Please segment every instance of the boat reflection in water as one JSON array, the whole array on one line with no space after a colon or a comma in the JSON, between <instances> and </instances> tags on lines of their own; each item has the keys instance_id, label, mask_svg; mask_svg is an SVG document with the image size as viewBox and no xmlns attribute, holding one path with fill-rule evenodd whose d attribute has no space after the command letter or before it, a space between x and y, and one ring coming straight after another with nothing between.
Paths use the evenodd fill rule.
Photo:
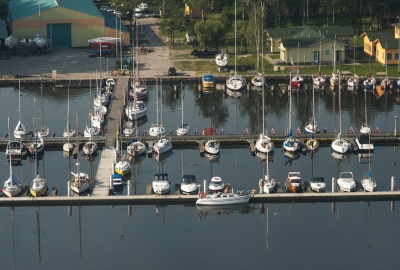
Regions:
<instances>
[{"instance_id":1,"label":"boat reflection in water","mask_svg":"<svg viewBox=\"0 0 400 270\"><path fill-rule=\"evenodd\" d=\"M211 213L219 215L224 214L228 216L231 214L236 212L240 214L247 214L253 211L255 209L248 203L244 203L242 204L221 205L216 206L204 205L196 205L199 211L198 215L198 219L199 221L209 213Z\"/></svg>"},{"instance_id":2,"label":"boat reflection in water","mask_svg":"<svg viewBox=\"0 0 400 270\"><path fill-rule=\"evenodd\" d=\"M371 162L370 160L371 156L372 158L374 154L373 152L371 153L359 153L361 152L357 153L358 158L359 162L359 163L363 164L367 164Z\"/></svg>"},{"instance_id":3,"label":"boat reflection in water","mask_svg":"<svg viewBox=\"0 0 400 270\"><path fill-rule=\"evenodd\" d=\"M174 153L171 150L164 153L160 154L154 154L154 157L156 161L160 162L164 162Z\"/></svg>"},{"instance_id":4,"label":"boat reflection in water","mask_svg":"<svg viewBox=\"0 0 400 270\"><path fill-rule=\"evenodd\" d=\"M239 91L233 91L227 88L226 90L226 94L231 97L235 99L239 99L242 95L243 90Z\"/></svg>"},{"instance_id":5,"label":"boat reflection in water","mask_svg":"<svg viewBox=\"0 0 400 270\"><path fill-rule=\"evenodd\" d=\"M343 160L350 161L350 156L351 158L352 153L351 151L344 153L339 153L335 151L332 150L331 153L333 158L337 161L341 161Z\"/></svg>"},{"instance_id":6,"label":"boat reflection in water","mask_svg":"<svg viewBox=\"0 0 400 270\"><path fill-rule=\"evenodd\" d=\"M287 160L286 163L299 159L301 154L301 151L295 151L295 152L283 150L284 155L286 160Z\"/></svg>"},{"instance_id":7,"label":"boat reflection in water","mask_svg":"<svg viewBox=\"0 0 400 270\"><path fill-rule=\"evenodd\" d=\"M219 163L220 157L220 153L214 154L210 154L206 152L205 151L204 156L207 158L208 162L215 163Z\"/></svg>"},{"instance_id":8,"label":"boat reflection in water","mask_svg":"<svg viewBox=\"0 0 400 270\"><path fill-rule=\"evenodd\" d=\"M256 156L260 158L262 163L267 162L267 158L268 160L268 162L273 162L274 155L274 151L267 153L265 153L257 151L256 154Z\"/></svg>"},{"instance_id":9,"label":"boat reflection in water","mask_svg":"<svg viewBox=\"0 0 400 270\"><path fill-rule=\"evenodd\" d=\"M142 161L146 159L147 158L146 155L142 154L143 155L135 156L130 156L129 159L131 163L131 164L136 165L140 165ZM171 154L173 153L170 150Z\"/></svg>"}]
</instances>

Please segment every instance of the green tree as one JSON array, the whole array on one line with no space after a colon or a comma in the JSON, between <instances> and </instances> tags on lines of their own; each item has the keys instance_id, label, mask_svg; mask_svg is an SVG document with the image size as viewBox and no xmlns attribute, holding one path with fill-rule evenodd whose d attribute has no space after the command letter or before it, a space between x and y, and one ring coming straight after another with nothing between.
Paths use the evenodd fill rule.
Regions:
<instances>
[{"instance_id":1,"label":"green tree","mask_svg":"<svg viewBox=\"0 0 400 270\"><path fill-rule=\"evenodd\" d=\"M171 0L165 3L165 8L163 14L163 20L161 20L160 27L163 31L167 31L170 35L171 43L174 47L175 32L183 26L185 21L183 7L181 1L177 0Z\"/></svg>"},{"instance_id":2,"label":"green tree","mask_svg":"<svg viewBox=\"0 0 400 270\"><path fill-rule=\"evenodd\" d=\"M205 47L205 48L214 47L218 50L218 49L226 35L228 29L227 29L226 25L229 25L228 20L224 13L219 14L211 15L205 21L201 21L196 23L194 27L197 38L201 45Z\"/></svg>"}]
</instances>

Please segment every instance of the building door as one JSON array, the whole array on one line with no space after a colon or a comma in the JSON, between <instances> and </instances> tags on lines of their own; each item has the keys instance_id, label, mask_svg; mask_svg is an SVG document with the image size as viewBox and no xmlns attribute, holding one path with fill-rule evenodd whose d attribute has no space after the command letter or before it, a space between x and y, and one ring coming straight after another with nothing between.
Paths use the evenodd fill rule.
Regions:
<instances>
[{"instance_id":1,"label":"building door","mask_svg":"<svg viewBox=\"0 0 400 270\"><path fill-rule=\"evenodd\" d=\"M319 63L319 51L314 51L314 63Z\"/></svg>"},{"instance_id":2,"label":"building door","mask_svg":"<svg viewBox=\"0 0 400 270\"><path fill-rule=\"evenodd\" d=\"M49 42L49 47L52 48L69 48L72 46L71 35L71 24L48 24L47 26L47 30Z\"/></svg>"}]
</instances>

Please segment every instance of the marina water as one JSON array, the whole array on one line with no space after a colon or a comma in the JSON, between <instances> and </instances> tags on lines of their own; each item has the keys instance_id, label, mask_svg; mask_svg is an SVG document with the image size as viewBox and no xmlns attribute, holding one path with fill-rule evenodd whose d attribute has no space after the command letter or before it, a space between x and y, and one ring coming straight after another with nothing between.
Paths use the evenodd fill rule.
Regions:
<instances>
[{"instance_id":1,"label":"marina water","mask_svg":"<svg viewBox=\"0 0 400 270\"><path fill-rule=\"evenodd\" d=\"M161 269L247 268L258 269L336 269L340 268L367 269L397 269L396 251L399 236L398 225L400 221L396 202L354 202L350 203L277 204L250 204L248 208L215 212L198 210L195 205L121 206L42 207L1 207L2 251L0 258L3 269L106 269L110 268ZM251 156L248 148L222 148L218 161L210 162L207 156L200 157L198 149L175 149L161 162L145 157L134 160L134 170L131 175L132 193L144 194L153 174L161 170L168 173L172 186L181 182L182 173L195 174L200 185L218 175L235 189L258 189L258 181L265 173L266 167L259 157ZM244 92L240 99L233 99L219 91L210 96L205 95L197 90L197 85L185 85L184 120L190 124L192 135L197 128L199 134L206 127L212 126L227 133L244 134L246 129L251 133L259 133L262 126L261 101L256 91ZM302 155L290 162L277 145L269 167L271 177L283 184L289 170L300 171L304 180L309 181L312 175L324 176L327 183L327 190L331 191L331 177L338 177L339 171L353 171L355 180L359 181L368 170L368 160L359 158L354 154L339 162L332 157L330 148L322 148L314 155ZM39 170L46 178L50 187L57 185L59 196L66 196L70 172L76 169L76 160L71 157L64 157L61 150L46 151L43 159L39 161ZM377 181L379 190L390 190L390 177L395 176L400 181L397 165L399 154L396 146L377 146L371 161L371 174ZM67 101L67 89L45 88L43 92L44 123L60 137L66 123ZM373 131L377 125L382 132L394 132L394 116L398 114L398 107L393 101L393 94L377 98L368 94L368 122ZM351 126L357 131L363 120L364 92L357 95L344 94L342 101L342 129L345 134ZM276 133L284 133L287 113L287 96L271 95L268 90L266 97L267 114L266 120L268 131L273 127ZM163 84L163 124L174 132L181 122L181 107L179 95L175 96L173 85ZM328 88L324 95L316 94L316 120L331 133L338 126L333 107L334 97ZM89 89L70 89L70 126L75 129L75 111L79 116L79 129L84 129L89 111ZM21 89L22 121L31 131L34 115L33 96L36 95L36 107L40 118L40 88ZM293 127L302 129L310 116L311 108L311 95L293 95ZM0 90L3 116L10 115L11 125L18 122L18 89L4 88ZM34 178L34 163L29 158L13 168L13 172L26 186ZM154 86L150 86L149 109L147 119L141 126L141 131L147 130L156 119ZM90 162L81 159L81 170L95 176L99 157ZM5 159L0 165L4 181L8 176L8 165ZM8 132L5 116L0 123L0 132Z\"/></svg>"}]
</instances>

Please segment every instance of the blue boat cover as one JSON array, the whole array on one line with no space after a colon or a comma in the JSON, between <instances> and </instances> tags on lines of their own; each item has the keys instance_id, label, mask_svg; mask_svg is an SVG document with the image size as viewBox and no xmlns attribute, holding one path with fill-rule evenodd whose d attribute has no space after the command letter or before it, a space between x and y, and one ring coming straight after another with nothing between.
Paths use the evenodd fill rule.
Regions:
<instances>
[{"instance_id":1,"label":"blue boat cover","mask_svg":"<svg viewBox=\"0 0 400 270\"><path fill-rule=\"evenodd\" d=\"M135 138L127 143L129 144L127 145L131 145L130 144L137 141L137 138Z\"/></svg>"}]
</instances>

